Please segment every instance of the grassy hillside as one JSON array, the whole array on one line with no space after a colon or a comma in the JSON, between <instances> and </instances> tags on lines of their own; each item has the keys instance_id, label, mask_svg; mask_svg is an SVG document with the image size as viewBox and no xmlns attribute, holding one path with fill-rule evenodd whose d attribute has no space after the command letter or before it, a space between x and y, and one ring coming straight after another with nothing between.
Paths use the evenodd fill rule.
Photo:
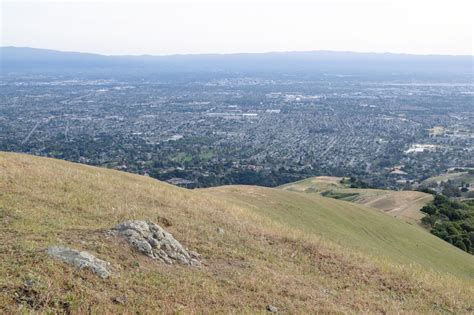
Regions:
<instances>
[{"instance_id":1,"label":"grassy hillside","mask_svg":"<svg viewBox=\"0 0 474 315\"><path fill-rule=\"evenodd\" d=\"M474 278L474 257L466 255L448 243L440 243L438 238L425 231L373 209L350 203L320 196L316 194L311 194L247 186L226 186L211 189L216 195L220 195L252 208L256 212L282 223L319 237L323 240L329 240L341 246L366 253L375 257L383 257L396 262L406 264L416 263L440 271L455 273L459 275Z\"/></svg>"},{"instance_id":2,"label":"grassy hillside","mask_svg":"<svg viewBox=\"0 0 474 315\"><path fill-rule=\"evenodd\" d=\"M286 190L322 194L328 197L353 202L380 210L400 219L406 222L419 224L421 219L425 215L418 210L433 200L433 196L422 192L414 191L398 191L374 189L348 188L348 186L340 183L341 177L320 176L284 185L279 187Z\"/></svg>"},{"instance_id":3,"label":"grassy hillside","mask_svg":"<svg viewBox=\"0 0 474 315\"><path fill-rule=\"evenodd\" d=\"M474 262L471 256L435 238L426 238L408 225L373 210L332 199L272 189L240 187L193 191L178 188L146 177L55 160L0 152L0 254L0 313L73 311L77 313L160 312L200 313L205 312L264 312L267 304L274 304L282 311L291 313L326 312L426 312L440 312L469 313L472 309ZM156 263L107 236L104 232L118 223L130 219L147 219L164 225L184 246L201 253L204 266L197 268ZM80 270L50 258L45 252L49 245L63 245L87 251L113 265L113 277L104 280L85 270ZM411 239L402 244L391 244L402 240L395 232L407 233ZM410 243L418 244L420 250L417 258ZM430 264L422 255L433 255ZM324 220L330 226L324 227L316 220ZM394 245L394 249L384 251L382 247ZM351 227L350 221L357 221L357 227ZM404 259L394 259L397 252ZM418 263L427 263L428 267L420 267ZM363 244L368 241L374 250ZM24 285L33 281L34 287Z\"/></svg>"},{"instance_id":4,"label":"grassy hillside","mask_svg":"<svg viewBox=\"0 0 474 315\"><path fill-rule=\"evenodd\" d=\"M293 191L308 192L321 192L334 189L338 189L347 188L347 187L339 182L343 179L342 177L324 176L318 176L310 178L287 184L280 186L280 188Z\"/></svg>"}]
</instances>

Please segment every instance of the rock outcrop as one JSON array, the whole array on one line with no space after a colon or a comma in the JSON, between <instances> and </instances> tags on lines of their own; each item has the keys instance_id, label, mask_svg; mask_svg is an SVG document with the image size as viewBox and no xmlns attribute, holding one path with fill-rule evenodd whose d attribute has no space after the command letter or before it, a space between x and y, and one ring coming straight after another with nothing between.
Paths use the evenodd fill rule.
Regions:
<instances>
[{"instance_id":1,"label":"rock outcrop","mask_svg":"<svg viewBox=\"0 0 474 315\"><path fill-rule=\"evenodd\" d=\"M74 266L81 269L88 269L103 278L108 278L111 274L108 268L110 267L110 263L97 258L88 252L75 250L67 247L57 246L53 246L48 248L48 254L52 257L58 259Z\"/></svg>"},{"instance_id":2,"label":"rock outcrop","mask_svg":"<svg viewBox=\"0 0 474 315\"><path fill-rule=\"evenodd\" d=\"M193 266L200 266L199 255L195 252L191 251L183 247L172 235L157 224L147 221L129 221L117 225L112 231L112 233L125 238L129 244L135 248L135 249L151 258L167 264L172 264L176 262L181 264Z\"/></svg>"}]
</instances>

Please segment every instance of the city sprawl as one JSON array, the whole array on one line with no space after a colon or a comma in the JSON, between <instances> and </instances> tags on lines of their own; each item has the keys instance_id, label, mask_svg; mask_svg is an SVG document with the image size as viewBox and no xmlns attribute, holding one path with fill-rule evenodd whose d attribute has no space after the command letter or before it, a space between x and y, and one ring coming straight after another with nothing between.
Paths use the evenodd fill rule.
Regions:
<instances>
[{"instance_id":1,"label":"city sprawl","mask_svg":"<svg viewBox=\"0 0 474 315\"><path fill-rule=\"evenodd\" d=\"M423 180L453 168L474 167L474 105L473 84L468 80L421 80L399 79L385 80L363 77L328 74L314 78L290 76L202 75L163 78L150 76L123 76L101 80L93 76L29 75L3 77L0 89L0 151L19 151L144 174L176 184L192 188L237 183L273 186L315 175L354 176L376 187L399 188L416 185Z\"/></svg>"}]
</instances>

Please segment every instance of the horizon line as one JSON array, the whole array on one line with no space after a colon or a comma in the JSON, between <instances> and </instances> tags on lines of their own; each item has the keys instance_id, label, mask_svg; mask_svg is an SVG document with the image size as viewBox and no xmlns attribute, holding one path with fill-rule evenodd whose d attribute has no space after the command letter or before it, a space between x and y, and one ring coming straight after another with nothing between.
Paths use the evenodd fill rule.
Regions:
<instances>
[{"instance_id":1,"label":"horizon line","mask_svg":"<svg viewBox=\"0 0 474 315\"><path fill-rule=\"evenodd\" d=\"M74 53L95 55L107 57L162 57L185 56L201 56L205 55L210 56L214 55L217 56L222 56L243 55L258 54L262 55L267 54L312 53L322 52L335 53L369 54L380 55L399 55L427 57L439 57L443 56L448 57L469 57L474 58L474 54L445 54L433 53L425 54L402 52L385 52L363 51L339 50L330 50L326 49L314 50L297 50L273 51L273 50L261 52L210 52L188 53L153 54L109 54L94 52L83 51L65 50L50 48L46 48L23 46L5 45L7 46L0 46L0 49L6 48L27 49L46 50L64 53Z\"/></svg>"}]
</instances>

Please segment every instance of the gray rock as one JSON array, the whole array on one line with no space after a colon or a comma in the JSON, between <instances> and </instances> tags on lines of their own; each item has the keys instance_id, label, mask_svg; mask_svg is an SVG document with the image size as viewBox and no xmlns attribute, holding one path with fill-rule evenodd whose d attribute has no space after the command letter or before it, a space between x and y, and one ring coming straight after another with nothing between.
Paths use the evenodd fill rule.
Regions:
<instances>
[{"instance_id":1,"label":"gray rock","mask_svg":"<svg viewBox=\"0 0 474 315\"><path fill-rule=\"evenodd\" d=\"M186 265L195 266L200 266L199 254L193 251L189 251L180 244L172 235L157 224L147 221L128 221L118 225L110 232L125 238L130 245L143 254L151 258L167 264L172 264L176 262Z\"/></svg>"},{"instance_id":2,"label":"gray rock","mask_svg":"<svg viewBox=\"0 0 474 315\"><path fill-rule=\"evenodd\" d=\"M110 263L97 258L89 253L84 251L80 251L60 246L53 246L48 248L48 253L51 257L55 258L72 265L80 269L88 269L103 278L108 278L111 274L108 268L110 265Z\"/></svg>"},{"instance_id":3,"label":"gray rock","mask_svg":"<svg viewBox=\"0 0 474 315\"><path fill-rule=\"evenodd\" d=\"M192 258L199 259L201 255L194 251L192 251L188 249L188 252Z\"/></svg>"},{"instance_id":4,"label":"gray rock","mask_svg":"<svg viewBox=\"0 0 474 315\"><path fill-rule=\"evenodd\" d=\"M153 254L153 248L147 240L133 238L129 238L130 243L141 252L147 255L152 256Z\"/></svg>"},{"instance_id":5,"label":"gray rock","mask_svg":"<svg viewBox=\"0 0 474 315\"><path fill-rule=\"evenodd\" d=\"M267 311L272 313L276 313L278 312L278 308L276 306L272 305L267 305L266 309Z\"/></svg>"},{"instance_id":6,"label":"gray rock","mask_svg":"<svg viewBox=\"0 0 474 315\"><path fill-rule=\"evenodd\" d=\"M149 237L147 240L149 244L150 244L153 249L158 248L159 244L160 245L156 239L152 237Z\"/></svg>"}]
</instances>

